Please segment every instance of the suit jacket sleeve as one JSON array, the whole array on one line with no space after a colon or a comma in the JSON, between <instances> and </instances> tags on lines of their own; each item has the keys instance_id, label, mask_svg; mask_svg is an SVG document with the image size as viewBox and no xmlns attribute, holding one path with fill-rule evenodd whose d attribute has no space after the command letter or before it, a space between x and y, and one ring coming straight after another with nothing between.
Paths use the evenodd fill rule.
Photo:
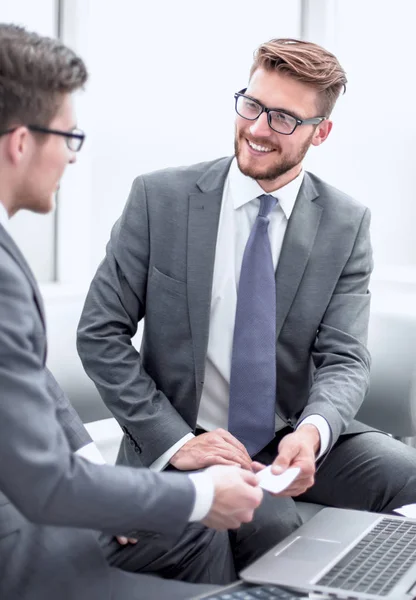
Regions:
<instances>
[{"instance_id":1,"label":"suit jacket sleeve","mask_svg":"<svg viewBox=\"0 0 416 600\"><path fill-rule=\"evenodd\" d=\"M78 414L70 402L69 398L61 388L50 371L46 368L46 375L47 388L51 398L56 407L56 416L64 432L71 450L75 452L93 441L87 430L84 426Z\"/></svg>"},{"instance_id":2,"label":"suit jacket sleeve","mask_svg":"<svg viewBox=\"0 0 416 600\"><path fill-rule=\"evenodd\" d=\"M33 291L25 276L12 258L3 252L0 256L0 421L1 425L0 446L0 488L14 505L30 520L40 523L94 529L116 534L143 531L162 532L173 536L180 535L192 511L195 495L193 484L186 475L173 473L159 474L148 470L93 464L74 454L63 428L56 417L60 410L54 403L49 388L51 381L43 363L43 358L35 352L33 342L36 337L45 333L39 329L40 320L33 299Z\"/></svg>"},{"instance_id":3,"label":"suit jacket sleeve","mask_svg":"<svg viewBox=\"0 0 416 600\"><path fill-rule=\"evenodd\" d=\"M140 355L130 343L137 330L137 324L145 315L146 293L149 258L149 236L147 203L144 179L140 177L135 180L124 213L114 227L107 248L105 258L99 267L88 293L78 329L78 351L86 371L96 385L104 401L123 429L139 450L142 464L149 465L192 430L164 394L156 386L154 381L143 368Z\"/></svg>"},{"instance_id":4,"label":"suit jacket sleeve","mask_svg":"<svg viewBox=\"0 0 416 600\"><path fill-rule=\"evenodd\" d=\"M351 254L338 281L320 326L312 352L313 360L316 368L307 406L301 415L300 420L312 414L320 414L327 420L331 431L330 448L334 444L354 418L364 399L368 389L371 358L366 346L367 341L370 304L369 282L373 264L369 230L370 220L370 211L366 209L361 222Z\"/></svg>"}]
</instances>

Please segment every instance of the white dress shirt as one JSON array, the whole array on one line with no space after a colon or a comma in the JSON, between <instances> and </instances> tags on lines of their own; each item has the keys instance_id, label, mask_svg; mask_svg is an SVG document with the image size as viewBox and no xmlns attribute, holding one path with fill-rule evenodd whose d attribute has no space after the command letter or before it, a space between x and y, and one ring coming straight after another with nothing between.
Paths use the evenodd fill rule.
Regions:
<instances>
[{"instance_id":1,"label":"white dress shirt","mask_svg":"<svg viewBox=\"0 0 416 600\"><path fill-rule=\"evenodd\" d=\"M244 250L259 210L260 204L259 196L265 192L255 180L242 174L238 167L236 159L233 159L224 187L216 246L211 303L209 337L205 367L204 383L197 420L198 426L208 431L219 428L228 429L229 384L230 380L232 348L239 278ZM298 177L271 194L279 200L269 215L269 223L268 232L272 251L273 263L276 270L288 221L293 209L304 175L302 170ZM310 423L316 426L320 435L320 456L327 450L330 438L330 430L327 422L321 415L312 415L303 420L300 424ZM151 465L152 469L159 470L164 468L172 456L194 435L190 432L168 450ZM286 426L285 422L276 415L276 432Z\"/></svg>"},{"instance_id":2,"label":"white dress shirt","mask_svg":"<svg viewBox=\"0 0 416 600\"><path fill-rule=\"evenodd\" d=\"M189 519L189 521L199 521L205 518L211 508L214 496L214 485L210 473L200 472L194 474L190 474L189 477L194 485L196 494L194 507ZM93 463L102 464L106 462L95 443L92 442L78 449L78 450L74 453ZM9 220L8 214L3 204L0 201L0 224L8 231Z\"/></svg>"},{"instance_id":3,"label":"white dress shirt","mask_svg":"<svg viewBox=\"0 0 416 600\"><path fill-rule=\"evenodd\" d=\"M8 228L9 222L8 224L9 219L8 214L4 205L0 202L0 223L7 231L8 229Z\"/></svg>"}]
</instances>

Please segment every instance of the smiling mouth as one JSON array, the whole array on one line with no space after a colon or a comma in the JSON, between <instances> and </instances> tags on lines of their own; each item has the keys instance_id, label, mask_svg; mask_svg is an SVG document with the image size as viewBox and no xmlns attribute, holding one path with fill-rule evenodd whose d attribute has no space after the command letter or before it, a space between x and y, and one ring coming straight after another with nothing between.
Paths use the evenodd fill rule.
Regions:
<instances>
[{"instance_id":1,"label":"smiling mouth","mask_svg":"<svg viewBox=\"0 0 416 600\"><path fill-rule=\"evenodd\" d=\"M263 153L266 154L272 152L273 150L272 148L262 145L255 144L255 143L247 139L246 138L247 143L251 149L257 152Z\"/></svg>"}]
</instances>

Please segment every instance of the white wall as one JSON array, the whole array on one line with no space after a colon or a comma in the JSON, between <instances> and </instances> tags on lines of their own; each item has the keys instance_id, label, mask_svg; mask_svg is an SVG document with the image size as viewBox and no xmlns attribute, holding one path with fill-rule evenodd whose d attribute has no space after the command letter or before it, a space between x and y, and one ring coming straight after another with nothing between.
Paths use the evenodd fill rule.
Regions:
<instances>
[{"instance_id":1,"label":"white wall","mask_svg":"<svg viewBox=\"0 0 416 600\"><path fill-rule=\"evenodd\" d=\"M60 282L84 289L103 255L111 226L120 214L134 176L150 170L209 159L232 152L234 114L232 93L245 85L253 50L261 42L275 36L303 36L333 49L348 72L349 84L334 113L334 129L324 146L311 150L305 165L331 183L351 194L370 207L373 215L372 230L377 277L416 282L416 244L412 241L416 210L412 163L415 136L413 65L413 27L416 20L416 3L410 0L263 0L260 8L248 0L215 0L205 3L188 0L63 0L64 14L63 39L85 58L91 75L87 88L78 100L79 125L87 131L87 141L77 164L67 170L59 196L57 273ZM50 280L54 269L54 216L43 217L21 214L11 222L16 236L42 280ZM42 33L53 34L56 21L55 0L0 0L0 20L18 21ZM211 97L204 111L203 98Z\"/></svg>"},{"instance_id":2,"label":"white wall","mask_svg":"<svg viewBox=\"0 0 416 600\"><path fill-rule=\"evenodd\" d=\"M416 136L415 101L416 86L414 77L416 4L413 0L347 0L311 0L309 28L306 33L308 39L324 44L336 54L347 72L349 82L346 95L341 98L334 114L334 129L327 141L322 147L313 150L307 161L307 166L328 181L359 199L372 210L372 235L377 275L390 279L409 278L416 282L416 251L415 234L416 212L416 191L414 180Z\"/></svg>"},{"instance_id":3,"label":"white wall","mask_svg":"<svg viewBox=\"0 0 416 600\"><path fill-rule=\"evenodd\" d=\"M92 231L93 252L92 261L95 266L102 257L111 227L122 211L133 179L138 175L154 169L206 160L231 153L233 149L234 93L246 85L254 48L262 42L276 36L300 36L300 0L263 0L259 6L251 0L212 0L206 3L193 0L156 0L152 2L128 0L86 0L89 5L89 48L88 65L92 77L87 89L93 108L92 119L85 124L92 146L92 209L94 217Z\"/></svg>"}]
</instances>

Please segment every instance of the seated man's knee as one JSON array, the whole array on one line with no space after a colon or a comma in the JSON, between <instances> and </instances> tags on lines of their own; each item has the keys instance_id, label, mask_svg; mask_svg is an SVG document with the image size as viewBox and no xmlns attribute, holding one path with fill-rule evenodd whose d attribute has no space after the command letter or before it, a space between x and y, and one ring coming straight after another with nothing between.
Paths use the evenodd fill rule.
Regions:
<instances>
[{"instance_id":1,"label":"seated man's knee","mask_svg":"<svg viewBox=\"0 0 416 600\"><path fill-rule=\"evenodd\" d=\"M300 516L297 511L293 498L275 497L266 492L262 503L256 511L252 522L243 525L234 533L230 536L237 572L255 560L298 528L302 523Z\"/></svg>"}]
</instances>

